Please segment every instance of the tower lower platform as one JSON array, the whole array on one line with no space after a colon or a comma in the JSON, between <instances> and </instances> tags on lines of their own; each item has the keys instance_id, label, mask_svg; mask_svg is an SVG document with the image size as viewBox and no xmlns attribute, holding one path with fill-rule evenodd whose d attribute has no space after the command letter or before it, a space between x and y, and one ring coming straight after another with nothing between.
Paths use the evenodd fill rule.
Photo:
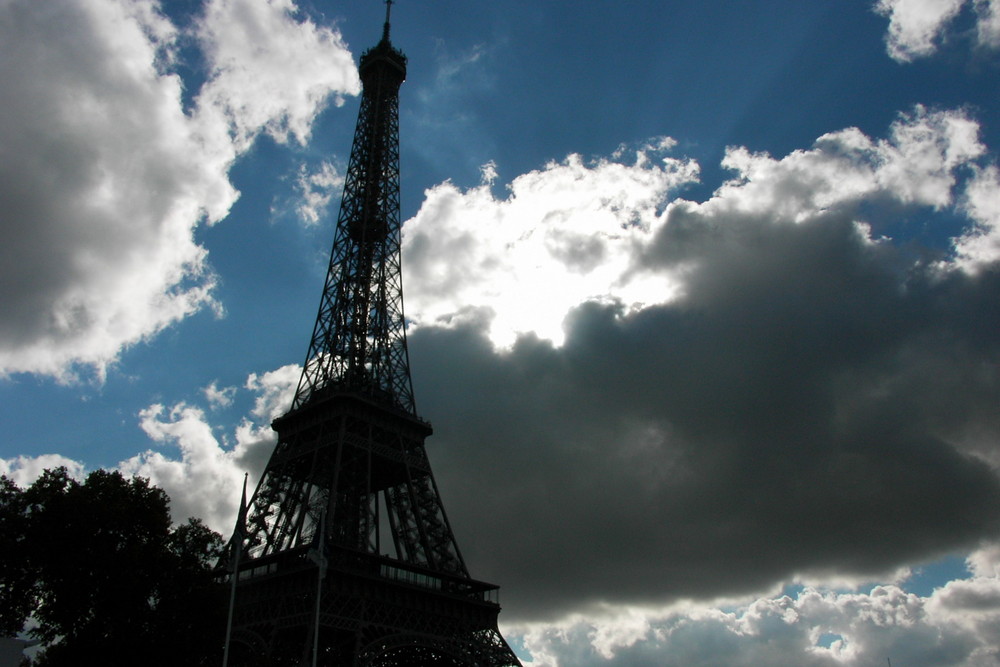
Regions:
<instances>
[{"instance_id":1,"label":"tower lower platform","mask_svg":"<svg viewBox=\"0 0 1000 667\"><path fill-rule=\"evenodd\" d=\"M306 547L247 563L239 572L237 613L233 625L230 665L234 667L267 667L311 665L317 594L320 595L317 666L385 667L409 665L504 666L519 664L497 629L498 604L496 586L462 577L449 576L400 563L394 559L336 549L328 556L329 566L322 581L316 564L310 558Z\"/></svg>"}]
</instances>

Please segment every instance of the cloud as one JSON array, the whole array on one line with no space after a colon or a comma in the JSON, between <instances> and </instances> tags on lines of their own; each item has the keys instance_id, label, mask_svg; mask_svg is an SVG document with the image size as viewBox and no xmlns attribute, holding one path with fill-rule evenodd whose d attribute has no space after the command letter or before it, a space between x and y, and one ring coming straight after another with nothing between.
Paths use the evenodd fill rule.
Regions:
<instances>
[{"instance_id":1,"label":"cloud","mask_svg":"<svg viewBox=\"0 0 1000 667\"><path fill-rule=\"evenodd\" d=\"M296 364L289 364L277 369L260 375L251 373L246 383L246 388L258 393L251 414L258 420L268 424L272 421L286 412L291 405L302 371L302 367Z\"/></svg>"},{"instance_id":2,"label":"cloud","mask_svg":"<svg viewBox=\"0 0 1000 667\"><path fill-rule=\"evenodd\" d=\"M973 666L991 664L996 661L998 601L996 576L953 581L926 597L914 595L895 585L879 585L862 592L841 592L805 587L797 593L763 597L727 606L681 604L665 609L616 608L589 616L578 615L558 623L514 627L507 631L521 636L525 647L533 656L532 665L542 667L603 665L609 667L655 664L671 667L766 665L773 667L855 667L887 663L918 667Z\"/></svg>"},{"instance_id":3,"label":"cloud","mask_svg":"<svg viewBox=\"0 0 1000 667\"><path fill-rule=\"evenodd\" d=\"M729 148L722 164L737 173L736 177L721 187L712 201L705 203L709 208L720 207L746 215L769 215L796 222L836 208L843 208L862 201L888 197L902 204L918 204L939 209L953 203L957 168L968 165L985 151L978 138L979 124L960 110L932 111L918 104L911 113L903 113L890 127L888 139L873 140L854 127L820 136L810 150L797 150L778 160L766 154L754 154L741 147Z\"/></svg>"},{"instance_id":4,"label":"cloud","mask_svg":"<svg viewBox=\"0 0 1000 667\"><path fill-rule=\"evenodd\" d=\"M1000 172L995 164L975 170L974 176L965 190L963 206L967 214L976 224L955 241L955 247L959 263L968 271L975 272L981 267L988 267L1000 259Z\"/></svg>"},{"instance_id":5,"label":"cloud","mask_svg":"<svg viewBox=\"0 0 1000 667\"><path fill-rule=\"evenodd\" d=\"M404 125L407 118L414 122L419 131L407 135L405 141L428 165L444 174L450 174L457 164L472 170L495 150L495 135L484 123L487 115L476 111L489 103L497 91L495 60L503 48L503 40L499 43L478 43L455 51L445 40L438 40L435 45L435 61L432 77L423 83L415 82L416 88L410 92L416 103L404 110Z\"/></svg>"},{"instance_id":6,"label":"cloud","mask_svg":"<svg viewBox=\"0 0 1000 667\"><path fill-rule=\"evenodd\" d=\"M216 409L222 407L227 407L231 405L237 389L236 387L231 387L219 388L215 380L208 386L203 388L202 392L209 403L211 409Z\"/></svg>"},{"instance_id":7,"label":"cloud","mask_svg":"<svg viewBox=\"0 0 1000 667\"><path fill-rule=\"evenodd\" d=\"M965 0L879 0L875 5L876 12L889 18L890 22L886 40L888 54L896 61L904 63L935 54L940 42L948 37L947 29L967 4ZM1000 2L996 0L976 0L972 3L976 16L976 27L977 41L980 46L993 49L1000 47Z\"/></svg>"},{"instance_id":8,"label":"cloud","mask_svg":"<svg viewBox=\"0 0 1000 667\"><path fill-rule=\"evenodd\" d=\"M23 488L29 485L46 470L61 467L65 467L72 478L77 479L82 479L86 472L84 464L58 454L47 454L33 457L19 456L12 459L0 459L0 475L6 476L19 486Z\"/></svg>"},{"instance_id":9,"label":"cloud","mask_svg":"<svg viewBox=\"0 0 1000 667\"><path fill-rule=\"evenodd\" d=\"M295 210L301 222L310 226L317 225L322 216L326 215L332 197L341 191L344 183L344 178L331 163L323 161L317 170L310 172L304 163L300 165L296 180L296 189L299 195L299 200L295 206Z\"/></svg>"},{"instance_id":10,"label":"cloud","mask_svg":"<svg viewBox=\"0 0 1000 667\"><path fill-rule=\"evenodd\" d=\"M126 474L143 476L167 492L172 500L172 514L176 521L192 515L200 517L215 530L228 534L237 511L243 473L250 472L251 484L255 484L267 461L276 442L276 437L270 426L270 420L288 410L302 367L292 364L261 375L250 374L245 387L256 395L251 415L241 421L231 437L220 441L205 411L196 406L180 403L168 409L157 403L140 412L140 426L150 439L162 445L177 448L179 455L149 450L120 463L118 467Z\"/></svg>"},{"instance_id":11,"label":"cloud","mask_svg":"<svg viewBox=\"0 0 1000 667\"><path fill-rule=\"evenodd\" d=\"M0 283L13 287L0 296L0 373L33 372L68 380L81 365L95 369L99 377L122 350L207 307L222 312L213 295L216 282L204 248L193 239L196 226L222 220L238 195L228 180L228 168L262 130L280 140L291 135L304 142L312 120L331 95L353 94L359 88L351 59L337 32L296 18L291 1L259 3L232 0L208 2L195 40L209 57L210 77L186 111L179 77L171 72L183 36L151 0L55 0L43 3L14 0L0 8L0 75L5 91L0 107L0 199L4 206L5 242L0 250Z\"/></svg>"},{"instance_id":12,"label":"cloud","mask_svg":"<svg viewBox=\"0 0 1000 667\"><path fill-rule=\"evenodd\" d=\"M687 204L677 201L668 206L669 196L698 177L698 165L689 160L666 156L675 144L661 139L631 152L620 150L613 159L600 158L589 163L576 154L512 180L505 199L496 198L489 180L496 175L496 164L484 165L484 185L464 191L447 182L428 190L419 212L403 227L403 250L407 279L407 313L418 326L443 322L472 307L490 312L489 337L497 345L510 346L518 334L531 332L559 344L564 318L572 308L586 301L623 302L629 311L677 299L689 262L674 262L671 271L641 271L633 261L637 249L651 247L667 207L677 213ZM821 136L812 149L796 151L780 159L731 146L721 164L737 174L698 209L728 215L781 217L795 222L838 208L845 210L864 201L891 200L900 205L917 204L941 209L954 203L957 168L970 164L985 151L978 137L978 124L961 111L934 111L918 106L892 124L888 139L871 139L854 127ZM992 213L987 171L967 192L967 208L981 224L956 243L967 267L989 260L996 216Z\"/></svg>"},{"instance_id":13,"label":"cloud","mask_svg":"<svg viewBox=\"0 0 1000 667\"><path fill-rule=\"evenodd\" d=\"M489 336L500 345L512 344L517 334L532 331L553 340L561 339L561 323L569 309L585 300L606 298L614 290L616 297L637 305L669 299L662 276L653 281L626 275L632 248L650 235L658 210L665 204L668 193L697 179L698 167L692 161L663 156L662 150L645 147L631 154L629 163L601 158L589 163L577 154L515 178L505 199L496 198L489 183L497 174L493 162L483 166L484 184L463 193L449 182L430 188L419 211L404 227L402 244L407 283L406 293L407 313L419 326L447 319L471 305L493 311Z\"/></svg>"},{"instance_id":14,"label":"cloud","mask_svg":"<svg viewBox=\"0 0 1000 667\"><path fill-rule=\"evenodd\" d=\"M171 499L171 512L174 520L180 522L191 516L202 518L211 528L228 536L237 512L244 473L249 473L253 485L263 470L276 443L276 436L270 427L270 421L286 412L291 403L301 371L301 365L290 364L269 372L249 375L243 388L254 394L254 406L230 434L216 435L221 430L202 407L182 402L168 408L162 404L150 405L139 413L139 427L156 446L118 463L116 468L126 475L144 477L167 492ZM73 477L82 478L86 472L84 464L57 454L46 454L34 457L21 456L11 459L0 459L0 474L7 476L22 488L31 484L45 469L66 466ZM211 409L231 404L238 388L230 387L220 390L213 383L202 392Z\"/></svg>"},{"instance_id":15,"label":"cloud","mask_svg":"<svg viewBox=\"0 0 1000 667\"><path fill-rule=\"evenodd\" d=\"M664 199L675 182L656 168L568 160L513 181L509 199L499 202L481 187L462 192L447 184L429 191L423 209L408 223L406 253L408 311L420 324L409 337L418 406L437 426L429 451L460 544L477 575L504 583L506 607L520 618L551 618L590 606L661 603L684 598L753 593L794 580L817 584L883 578L901 566L972 548L999 529L997 463L1000 340L996 307L1000 271L986 258L973 273L949 244L946 229L980 197L983 148L974 122L961 112L918 109L900 116L883 140L850 129L823 135L814 146L777 158L733 147L725 160L736 175L704 203ZM552 247L553 230L578 230L597 236L604 254L582 274L602 277L565 300L560 294L577 280L573 262ZM914 254L915 237L899 220L919 215L946 219L938 245ZM658 298L628 299L633 276L664 286ZM515 340L496 335L498 324L531 312ZM979 223L966 217L964 234ZM562 318L562 337L550 332ZM493 291L477 284L484 273ZM617 199L608 192L639 193Z\"/></svg>"},{"instance_id":16,"label":"cloud","mask_svg":"<svg viewBox=\"0 0 1000 667\"><path fill-rule=\"evenodd\" d=\"M236 196L222 174L206 169L198 159L200 151L180 107L180 80L157 70L159 53L176 36L170 25L147 3L57 1L52 3L6 3L0 22L0 75L5 85L0 141L0 200L4 201L6 241L0 253L0 282L19 288L5 291L0 309L0 369L61 375L70 363L79 361L101 367L111 361L120 349L211 303L214 281L205 261L205 252L191 240L191 225L209 209L220 216Z\"/></svg>"},{"instance_id":17,"label":"cloud","mask_svg":"<svg viewBox=\"0 0 1000 667\"><path fill-rule=\"evenodd\" d=\"M167 409L163 405L155 404L140 412L140 426L150 439L161 444L171 444L179 448L181 456L176 458L151 449L120 463L119 468L123 473L147 478L155 485L165 490L171 498L171 510L176 521L188 516L199 516L215 529L220 530L224 520L235 511L234 499L239 495L238 477L239 469L234 453L225 451L207 421L204 411L197 407L181 403ZM248 449L247 443L238 443L237 448Z\"/></svg>"},{"instance_id":18,"label":"cloud","mask_svg":"<svg viewBox=\"0 0 1000 667\"><path fill-rule=\"evenodd\" d=\"M505 636L533 658L528 664L540 667L603 665L754 665L835 667L860 667L888 657L901 664L929 667L947 665L973 667L993 661L999 640L996 629L1000 611L1000 545L988 544L969 555L970 578L951 581L926 598L910 594L897 585L881 585L850 593L806 586L794 593L736 600L695 603L682 600L668 605L597 605L559 620L528 622L517 620L517 608L509 602L513 585L505 581L506 618L513 614L514 623L505 625ZM154 441L179 448L179 456L148 452L119 464L124 473L145 475L170 493L175 520L190 514L206 517L210 525L228 535L236 510L241 472L248 469L256 477L275 443L266 422L286 409L302 369L291 364L269 373L250 375L244 387L257 395L251 413L235 433L236 446L229 447L214 436L210 418L197 406L178 404L169 409L154 404L140 415L143 428ZM4 474L21 466L18 484L28 485L42 468L69 462L52 456L3 463ZM510 491L496 485L477 500L465 499L488 522L489 514L482 511L486 496ZM465 547L482 539L484 522L479 519L480 528L461 542ZM548 546L535 536L536 549Z\"/></svg>"},{"instance_id":19,"label":"cloud","mask_svg":"<svg viewBox=\"0 0 1000 667\"><path fill-rule=\"evenodd\" d=\"M890 657L898 664L977 665L989 660L995 623L998 505L1000 349L1000 274L995 257L968 244L993 230L992 169L975 121L963 112L917 108L900 116L880 139L850 128L822 135L812 146L776 157L733 146L724 160L734 175L702 203L680 199L673 192L697 176L697 164L640 149L633 160L568 158L514 179L504 200L485 185L463 191L447 183L428 190L423 207L404 227L408 312L419 323L408 336L418 407L435 425L428 452L463 555L475 576L503 584L504 618L540 664L864 664ZM265 424L286 409L300 369L291 366L247 379L257 398L253 411L229 439L217 437L206 412L194 405L150 406L141 425L159 447L122 464L167 488L179 510L201 513L223 531L234 513L241 471L261 472L274 441ZM971 576L921 599L897 585L836 592L864 581L897 581L900 568L970 551ZM900 221L916 218L936 230L928 238ZM573 232L597 239L595 248L564 241ZM793 584L805 587L791 596L766 593ZM521 308L538 308L532 318L517 319ZM640 299L629 291L648 284Z\"/></svg>"},{"instance_id":20,"label":"cloud","mask_svg":"<svg viewBox=\"0 0 1000 667\"><path fill-rule=\"evenodd\" d=\"M944 28L959 12L966 0L879 0L875 11L890 18L889 31L887 37L887 50L892 58L901 62L908 62L920 57L928 56L937 50L935 40L939 38Z\"/></svg>"},{"instance_id":21,"label":"cloud","mask_svg":"<svg viewBox=\"0 0 1000 667\"><path fill-rule=\"evenodd\" d=\"M1000 48L1000 0L976 0L975 6L979 17L977 24L977 35L979 43L989 48L996 49Z\"/></svg>"},{"instance_id":22,"label":"cloud","mask_svg":"<svg viewBox=\"0 0 1000 667\"><path fill-rule=\"evenodd\" d=\"M246 150L261 130L283 144L292 135L302 145L307 142L313 120L333 93L335 102L339 107L345 94L355 95L360 92L360 81L350 53L336 29L318 26L310 20L296 18L298 10L293 0L265 0L257 3L244 0L210 0L196 28L211 71L210 79L199 95L199 113L227 125L238 153Z\"/></svg>"}]
</instances>

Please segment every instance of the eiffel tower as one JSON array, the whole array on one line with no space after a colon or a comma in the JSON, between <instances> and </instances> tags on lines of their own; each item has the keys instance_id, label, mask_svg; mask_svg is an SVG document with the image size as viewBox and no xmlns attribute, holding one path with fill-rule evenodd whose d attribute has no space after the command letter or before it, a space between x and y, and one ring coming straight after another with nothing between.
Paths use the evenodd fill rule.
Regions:
<instances>
[{"instance_id":1,"label":"eiffel tower","mask_svg":"<svg viewBox=\"0 0 1000 667\"><path fill-rule=\"evenodd\" d=\"M279 440L249 504L244 499L233 540L231 631L225 659L231 667L319 665L365 667L408 665L521 666L497 628L499 587L471 578L446 516L423 443L433 430L415 411L406 341L400 266L398 92L406 74L407 58L389 42L391 0L387 0L382 40L362 55L360 65L363 93L326 280L304 367L290 411L272 423Z\"/></svg>"}]
</instances>

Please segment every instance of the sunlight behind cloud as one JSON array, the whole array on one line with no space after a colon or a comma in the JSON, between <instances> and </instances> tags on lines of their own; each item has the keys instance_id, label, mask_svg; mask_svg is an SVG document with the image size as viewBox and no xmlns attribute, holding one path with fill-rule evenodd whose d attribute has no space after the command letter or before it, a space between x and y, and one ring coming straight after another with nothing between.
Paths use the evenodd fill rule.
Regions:
<instances>
[{"instance_id":1,"label":"sunlight behind cloud","mask_svg":"<svg viewBox=\"0 0 1000 667\"><path fill-rule=\"evenodd\" d=\"M577 154L513 180L506 199L496 199L488 183L464 192L447 182L425 192L425 201L415 217L405 223L403 233L403 257L407 286L407 313L417 325L440 324L472 308L492 313L491 338L498 347L510 346L518 335L530 333L559 344L563 339L563 320L571 308L586 300L622 302L630 309L665 302L676 293L670 277L629 274L633 251L654 235L659 215L671 192L698 179L698 166L692 161L655 155L645 149L636 153L632 165L603 159L587 162ZM484 166L484 178L495 179L496 165Z\"/></svg>"},{"instance_id":2,"label":"sunlight behind cloud","mask_svg":"<svg viewBox=\"0 0 1000 667\"><path fill-rule=\"evenodd\" d=\"M496 197L491 186L498 170L492 163L483 166L483 185L462 191L448 181L428 190L419 212L403 226L403 246L408 318L417 326L463 323L470 313L490 317L489 336L495 346L508 349L520 335L532 334L561 346L565 316L583 301L623 305L625 314L675 300L684 294L685 275L693 266L682 261L655 271L642 270L641 259L672 216L687 210L713 215L752 215L796 223L837 212L852 217L861 201L889 198L902 206L951 207L959 197L972 220L965 235L955 241L960 262L948 265L967 269L991 259L996 225L988 181L993 171L986 169L970 182L959 185L957 169L974 163L986 150L979 140L979 124L963 110L931 111L920 106L898 116L885 139L872 139L853 127L820 136L813 146L779 158L731 146L721 164L737 173L702 204L669 198L682 186L698 181L699 167L694 161L661 156L674 145L668 140L652 141L636 152L631 163L603 158L589 162L576 154L513 179L504 200ZM860 234L881 233L867 221L855 220Z\"/></svg>"}]
</instances>

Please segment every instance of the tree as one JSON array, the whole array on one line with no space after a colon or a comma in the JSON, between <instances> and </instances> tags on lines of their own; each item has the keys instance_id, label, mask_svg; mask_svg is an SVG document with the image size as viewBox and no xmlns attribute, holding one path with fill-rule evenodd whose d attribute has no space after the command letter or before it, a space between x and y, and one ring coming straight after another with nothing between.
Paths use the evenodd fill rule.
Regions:
<instances>
[{"instance_id":1,"label":"tree","mask_svg":"<svg viewBox=\"0 0 1000 667\"><path fill-rule=\"evenodd\" d=\"M13 637L22 630L26 618L31 611L34 586L34 575L25 558L27 533L26 529L27 523L26 501L23 492L10 480L4 476L0 476L0 566L0 636Z\"/></svg>"},{"instance_id":2,"label":"tree","mask_svg":"<svg viewBox=\"0 0 1000 667\"><path fill-rule=\"evenodd\" d=\"M93 471L82 484L70 478L64 467L46 471L29 487L23 491L5 477L0 477L0 596L0 631L9 636L22 630L30 617L30 634L46 646L35 662L41 667L95 664L194 665L218 663L224 631L226 597L224 586L214 583L212 568L222 549L222 538L195 519L172 527L167 494L140 478L127 479L118 472Z\"/></svg>"}]
</instances>

